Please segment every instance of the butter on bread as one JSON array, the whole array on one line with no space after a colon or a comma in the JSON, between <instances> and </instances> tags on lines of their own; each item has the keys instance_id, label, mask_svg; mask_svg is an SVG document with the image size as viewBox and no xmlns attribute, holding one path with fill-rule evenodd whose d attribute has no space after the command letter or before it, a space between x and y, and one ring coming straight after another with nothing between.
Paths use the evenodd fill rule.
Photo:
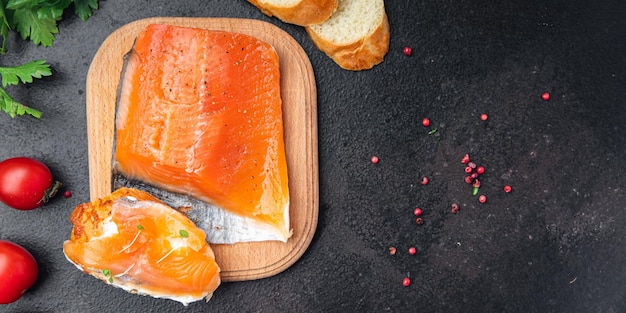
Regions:
<instances>
[{"instance_id":1,"label":"butter on bread","mask_svg":"<svg viewBox=\"0 0 626 313\"><path fill-rule=\"evenodd\" d=\"M285 22L301 26L305 26L322 23L330 17L337 8L338 4L338 0L247 0L259 9L265 14L269 16L273 16Z\"/></svg>"},{"instance_id":2,"label":"butter on bread","mask_svg":"<svg viewBox=\"0 0 626 313\"><path fill-rule=\"evenodd\" d=\"M306 30L309 36L318 49L322 51L336 62L343 69L355 71L370 69L374 66L382 62L389 49L390 30L383 0L339 0L338 8L329 19L319 24L306 26Z\"/></svg>"}]
</instances>

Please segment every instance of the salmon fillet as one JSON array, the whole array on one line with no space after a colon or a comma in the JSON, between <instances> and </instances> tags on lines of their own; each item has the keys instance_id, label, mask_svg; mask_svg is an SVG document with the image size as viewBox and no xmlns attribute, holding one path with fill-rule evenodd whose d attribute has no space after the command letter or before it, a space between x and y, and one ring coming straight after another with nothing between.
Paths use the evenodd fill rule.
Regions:
<instances>
[{"instance_id":1,"label":"salmon fillet","mask_svg":"<svg viewBox=\"0 0 626 313\"><path fill-rule=\"evenodd\" d=\"M130 181L134 181L179 195L189 196L202 202L192 202L192 209L213 212L201 215L203 220L193 220L199 225L206 225L206 220L218 217L226 223L204 227L211 242L224 243L247 241L275 240L286 241L290 235L289 224L289 195L286 158L284 146L279 60L272 46L251 36L235 33L156 24L149 26L139 34L132 50L129 54L122 78L116 117L116 132L113 168L115 172ZM230 233L216 237L211 234L216 231Z\"/></svg>"},{"instance_id":2,"label":"salmon fillet","mask_svg":"<svg viewBox=\"0 0 626 313\"><path fill-rule=\"evenodd\" d=\"M71 215L70 219L74 226L69 240L64 243L63 251L67 259L83 271L108 283L131 292L179 301L184 304L203 299L209 299L220 284L219 269L212 250L205 240L205 233L183 214L165 204L146 192L134 189L120 188L108 196L89 203L84 203L77 206Z\"/></svg>"}]
</instances>

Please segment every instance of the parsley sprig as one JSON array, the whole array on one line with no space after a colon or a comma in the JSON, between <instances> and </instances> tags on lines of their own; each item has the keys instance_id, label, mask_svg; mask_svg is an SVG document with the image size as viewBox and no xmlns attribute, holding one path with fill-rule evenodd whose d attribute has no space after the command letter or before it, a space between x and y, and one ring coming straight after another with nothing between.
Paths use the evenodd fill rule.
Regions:
<instances>
[{"instance_id":1,"label":"parsley sprig","mask_svg":"<svg viewBox=\"0 0 626 313\"><path fill-rule=\"evenodd\" d=\"M42 113L41 111L31 108L15 100L3 89L9 85L18 85L20 82L24 84L32 83L34 78L40 78L52 75L50 67L44 60L35 60L22 65L11 67L0 67L0 74L2 82L2 88L0 88L0 110L1 110L7 113L12 117L27 114L39 119Z\"/></svg>"},{"instance_id":2,"label":"parsley sprig","mask_svg":"<svg viewBox=\"0 0 626 313\"><path fill-rule=\"evenodd\" d=\"M85 22L98 8L98 0L0 0L0 36L2 40L0 47L0 54L6 53L6 46L9 32L13 30L17 31L23 40L29 39L36 45L41 45L47 47L52 45L56 35L59 31L56 23L62 19L65 10L73 4L74 13ZM42 112L20 103L11 97L4 88L9 85L32 83L33 79L51 75L50 66L43 60L35 60L22 65L11 67L0 67L0 75L2 79L2 88L0 88L0 111L4 111L12 117L26 114L40 119Z\"/></svg>"},{"instance_id":3,"label":"parsley sprig","mask_svg":"<svg viewBox=\"0 0 626 313\"><path fill-rule=\"evenodd\" d=\"M7 37L10 30L16 30L24 40L29 39L36 45L51 46L58 31L57 22L62 19L63 12L73 4L74 13L80 17L85 22L98 7L98 0L0 0L0 34L3 38L0 53L5 53Z\"/></svg>"}]
</instances>

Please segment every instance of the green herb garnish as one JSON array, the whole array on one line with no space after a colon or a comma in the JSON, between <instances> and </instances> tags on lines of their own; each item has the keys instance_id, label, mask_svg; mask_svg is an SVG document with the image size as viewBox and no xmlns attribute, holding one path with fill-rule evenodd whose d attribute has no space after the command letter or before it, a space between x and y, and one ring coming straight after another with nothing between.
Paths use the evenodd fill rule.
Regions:
<instances>
[{"instance_id":1,"label":"green herb garnish","mask_svg":"<svg viewBox=\"0 0 626 313\"><path fill-rule=\"evenodd\" d=\"M143 231L145 229L142 225L138 225L137 228L138 230Z\"/></svg>"},{"instance_id":2,"label":"green herb garnish","mask_svg":"<svg viewBox=\"0 0 626 313\"><path fill-rule=\"evenodd\" d=\"M181 230L179 231L180 237L184 238L188 238L189 237L189 233L185 230Z\"/></svg>"},{"instance_id":3,"label":"green herb garnish","mask_svg":"<svg viewBox=\"0 0 626 313\"><path fill-rule=\"evenodd\" d=\"M478 194L479 188L480 187L474 187L472 191L472 195L474 195L474 196Z\"/></svg>"},{"instance_id":4,"label":"green herb garnish","mask_svg":"<svg viewBox=\"0 0 626 313\"><path fill-rule=\"evenodd\" d=\"M113 283L113 277L111 271L108 269L103 269L102 272L103 275L108 278L109 283Z\"/></svg>"},{"instance_id":5,"label":"green herb garnish","mask_svg":"<svg viewBox=\"0 0 626 313\"><path fill-rule=\"evenodd\" d=\"M64 11L73 4L74 11L83 21L87 20L98 7L98 0L0 0L0 36L3 40L0 44L0 54L6 53L7 39L11 30L16 30L24 41L28 39L36 45L48 47L52 45L58 30L57 23L62 19ZM23 65L12 67L0 67L0 74L2 78L2 87L9 85L17 85L20 80L23 84L32 82L33 78L38 78L51 75L50 66L42 60L35 60ZM12 117L27 114L36 118L41 118L42 111L31 108L13 99L4 88L0 88L0 111L4 111Z\"/></svg>"},{"instance_id":6,"label":"green herb garnish","mask_svg":"<svg viewBox=\"0 0 626 313\"><path fill-rule=\"evenodd\" d=\"M39 78L52 75L50 65L44 60L35 60L22 65L11 67L0 67L0 74L2 82L2 87L12 85L32 83L34 78ZM20 115L28 114L36 118L40 118L42 113L35 109L29 107L16 101L8 94L4 88L0 88L0 109L13 117Z\"/></svg>"},{"instance_id":7,"label":"green herb garnish","mask_svg":"<svg viewBox=\"0 0 626 313\"><path fill-rule=\"evenodd\" d=\"M436 134L435 133L439 130L436 128L431 129L428 133L430 135Z\"/></svg>"},{"instance_id":8,"label":"green herb garnish","mask_svg":"<svg viewBox=\"0 0 626 313\"><path fill-rule=\"evenodd\" d=\"M2 45L0 49L0 53L5 53L6 49L6 42L9 30L16 30L24 40L29 39L36 45L51 46L55 38L55 35L59 32L57 24L63 17L63 13L73 3L74 13L79 16L81 20L86 21L98 7L98 0L2 0L0 10L0 34L3 38Z\"/></svg>"}]
</instances>

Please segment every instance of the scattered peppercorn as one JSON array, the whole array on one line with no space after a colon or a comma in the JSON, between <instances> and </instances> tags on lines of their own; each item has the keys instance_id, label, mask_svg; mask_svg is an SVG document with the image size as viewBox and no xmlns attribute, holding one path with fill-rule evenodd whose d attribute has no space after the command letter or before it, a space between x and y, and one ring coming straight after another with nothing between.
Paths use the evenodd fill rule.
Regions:
<instances>
[{"instance_id":1,"label":"scattered peppercorn","mask_svg":"<svg viewBox=\"0 0 626 313\"><path fill-rule=\"evenodd\" d=\"M479 174L483 174L485 172L485 168L483 166L479 166L476 168L476 172Z\"/></svg>"},{"instance_id":2,"label":"scattered peppercorn","mask_svg":"<svg viewBox=\"0 0 626 313\"><path fill-rule=\"evenodd\" d=\"M423 177L421 183L423 185L427 185L429 183L429 179L427 177Z\"/></svg>"},{"instance_id":3,"label":"scattered peppercorn","mask_svg":"<svg viewBox=\"0 0 626 313\"><path fill-rule=\"evenodd\" d=\"M411 283L410 279L407 277L405 277L402 282L403 286L408 287Z\"/></svg>"},{"instance_id":4,"label":"scattered peppercorn","mask_svg":"<svg viewBox=\"0 0 626 313\"><path fill-rule=\"evenodd\" d=\"M420 225L423 224L423 219L421 217L417 217L419 218L416 218L416 224Z\"/></svg>"},{"instance_id":5,"label":"scattered peppercorn","mask_svg":"<svg viewBox=\"0 0 626 313\"><path fill-rule=\"evenodd\" d=\"M487 197L484 195L480 195L478 199L480 203L485 203L487 201Z\"/></svg>"},{"instance_id":6,"label":"scattered peppercorn","mask_svg":"<svg viewBox=\"0 0 626 313\"><path fill-rule=\"evenodd\" d=\"M415 208L413 212L415 216L419 216L423 213L421 209L422 208L417 207L419 208Z\"/></svg>"},{"instance_id":7,"label":"scattered peppercorn","mask_svg":"<svg viewBox=\"0 0 626 313\"><path fill-rule=\"evenodd\" d=\"M66 198L70 198L72 195L71 191L70 190L66 190L64 193L64 197Z\"/></svg>"},{"instance_id":8,"label":"scattered peppercorn","mask_svg":"<svg viewBox=\"0 0 626 313\"><path fill-rule=\"evenodd\" d=\"M424 127L428 127L430 125L430 121L429 118L425 118L422 120L422 124Z\"/></svg>"},{"instance_id":9,"label":"scattered peppercorn","mask_svg":"<svg viewBox=\"0 0 626 313\"><path fill-rule=\"evenodd\" d=\"M473 188L479 188L480 186L480 181L478 179L474 179L473 183L472 184Z\"/></svg>"},{"instance_id":10,"label":"scattered peppercorn","mask_svg":"<svg viewBox=\"0 0 626 313\"><path fill-rule=\"evenodd\" d=\"M415 247L411 247L408 249L408 253L411 255L415 255L416 253L416 249Z\"/></svg>"},{"instance_id":11,"label":"scattered peppercorn","mask_svg":"<svg viewBox=\"0 0 626 313\"><path fill-rule=\"evenodd\" d=\"M470 162L470 158L469 154L465 154L461 160L461 163L464 164L468 164Z\"/></svg>"},{"instance_id":12,"label":"scattered peppercorn","mask_svg":"<svg viewBox=\"0 0 626 313\"><path fill-rule=\"evenodd\" d=\"M412 48L407 46L408 47L404 47L403 52L406 56L410 56L412 53Z\"/></svg>"},{"instance_id":13,"label":"scattered peppercorn","mask_svg":"<svg viewBox=\"0 0 626 313\"><path fill-rule=\"evenodd\" d=\"M550 94L548 92L544 92L541 96L541 98L545 101L549 100L550 98Z\"/></svg>"},{"instance_id":14,"label":"scattered peppercorn","mask_svg":"<svg viewBox=\"0 0 626 313\"><path fill-rule=\"evenodd\" d=\"M378 164L379 162L379 158L376 156L372 156L371 161L373 164Z\"/></svg>"},{"instance_id":15,"label":"scattered peppercorn","mask_svg":"<svg viewBox=\"0 0 626 313\"><path fill-rule=\"evenodd\" d=\"M477 167L476 163L472 162L469 162L468 165L470 168L475 169Z\"/></svg>"},{"instance_id":16,"label":"scattered peppercorn","mask_svg":"<svg viewBox=\"0 0 626 313\"><path fill-rule=\"evenodd\" d=\"M468 174L472 172L474 170L469 166L468 165L465 169L465 173L469 173Z\"/></svg>"},{"instance_id":17,"label":"scattered peppercorn","mask_svg":"<svg viewBox=\"0 0 626 313\"><path fill-rule=\"evenodd\" d=\"M397 250L395 247L389 247L389 251L390 255L395 255Z\"/></svg>"},{"instance_id":18,"label":"scattered peppercorn","mask_svg":"<svg viewBox=\"0 0 626 313\"><path fill-rule=\"evenodd\" d=\"M473 182L473 178L470 176L466 176L465 179L464 179L467 184L472 184Z\"/></svg>"},{"instance_id":19,"label":"scattered peppercorn","mask_svg":"<svg viewBox=\"0 0 626 313\"><path fill-rule=\"evenodd\" d=\"M484 113L480 115L480 119L483 121L486 121L488 118L488 114Z\"/></svg>"},{"instance_id":20,"label":"scattered peppercorn","mask_svg":"<svg viewBox=\"0 0 626 313\"><path fill-rule=\"evenodd\" d=\"M451 206L451 213L455 214L456 213L459 211L459 207L457 203L452 203Z\"/></svg>"},{"instance_id":21,"label":"scattered peppercorn","mask_svg":"<svg viewBox=\"0 0 626 313\"><path fill-rule=\"evenodd\" d=\"M505 185L504 188L504 192L506 193L510 193L512 191L512 187L508 185Z\"/></svg>"}]
</instances>

